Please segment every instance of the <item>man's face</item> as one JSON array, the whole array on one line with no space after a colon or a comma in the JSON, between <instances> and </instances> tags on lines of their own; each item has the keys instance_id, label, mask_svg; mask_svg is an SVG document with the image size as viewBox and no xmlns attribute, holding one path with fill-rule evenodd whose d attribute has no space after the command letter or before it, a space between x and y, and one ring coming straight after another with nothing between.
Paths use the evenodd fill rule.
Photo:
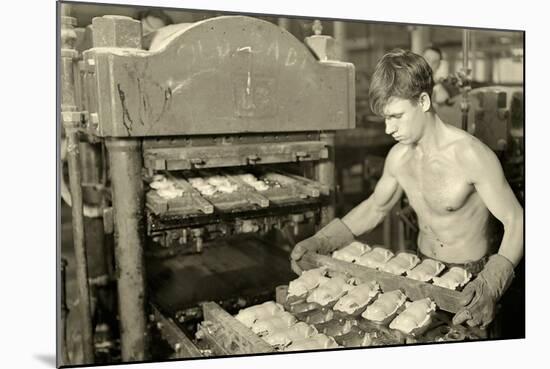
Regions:
<instances>
[{"instance_id":1,"label":"man's face","mask_svg":"<svg viewBox=\"0 0 550 369\"><path fill-rule=\"evenodd\" d=\"M423 56L432 69L432 72L435 74L440 65L441 61L440 55L436 51L429 49L425 51Z\"/></svg>"},{"instance_id":2,"label":"man's face","mask_svg":"<svg viewBox=\"0 0 550 369\"><path fill-rule=\"evenodd\" d=\"M425 118L421 103L414 103L409 100L396 97L392 97L384 107L383 112L385 120L386 128L385 132L393 137L397 141L404 144L410 144L417 143L423 135L424 129L424 124Z\"/></svg>"}]
</instances>

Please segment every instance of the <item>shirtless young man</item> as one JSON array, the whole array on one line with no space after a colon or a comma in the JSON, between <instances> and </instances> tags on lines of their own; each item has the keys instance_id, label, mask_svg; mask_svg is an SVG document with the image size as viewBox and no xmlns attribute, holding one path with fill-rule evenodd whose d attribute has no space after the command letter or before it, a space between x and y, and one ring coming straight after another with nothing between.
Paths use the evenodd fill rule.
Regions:
<instances>
[{"instance_id":1,"label":"shirtless young man","mask_svg":"<svg viewBox=\"0 0 550 369\"><path fill-rule=\"evenodd\" d=\"M386 133L392 135L398 142L390 151L385 162L384 172L372 195L340 219L335 219L313 236L297 244L291 254L291 264L294 271L300 275L301 270L297 263L305 252L329 253L350 243L355 237L372 230L381 222L405 192L417 215L419 224L418 248L421 254L448 264L460 265L478 275L464 290L463 308L454 316L453 323L485 327L494 319L496 304L513 278L514 268L523 257L523 210L505 179L500 163L494 153L475 137L442 121L434 111L431 98L434 83L431 70L424 58L409 51L396 50L385 55L378 64L372 79L369 98L373 112L385 117ZM490 252L488 223L491 212L504 226L504 235L497 254L487 257Z\"/></svg>"}]
</instances>

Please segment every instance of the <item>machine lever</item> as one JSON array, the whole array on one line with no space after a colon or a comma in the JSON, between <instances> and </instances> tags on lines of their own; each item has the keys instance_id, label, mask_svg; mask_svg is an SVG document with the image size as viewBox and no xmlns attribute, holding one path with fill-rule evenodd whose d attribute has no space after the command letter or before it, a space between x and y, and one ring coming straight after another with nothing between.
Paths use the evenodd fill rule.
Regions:
<instances>
[{"instance_id":1,"label":"machine lever","mask_svg":"<svg viewBox=\"0 0 550 369\"><path fill-rule=\"evenodd\" d=\"M188 161L190 162L192 166L204 166L202 165L206 164L205 160L204 160L200 158L193 158Z\"/></svg>"},{"instance_id":2,"label":"machine lever","mask_svg":"<svg viewBox=\"0 0 550 369\"><path fill-rule=\"evenodd\" d=\"M252 164L252 165L257 163L261 158L257 155L256 154L252 154L247 157L247 164Z\"/></svg>"},{"instance_id":3,"label":"machine lever","mask_svg":"<svg viewBox=\"0 0 550 369\"><path fill-rule=\"evenodd\" d=\"M310 155L309 153L302 151L300 151L295 153L296 161L300 161L309 157Z\"/></svg>"}]
</instances>

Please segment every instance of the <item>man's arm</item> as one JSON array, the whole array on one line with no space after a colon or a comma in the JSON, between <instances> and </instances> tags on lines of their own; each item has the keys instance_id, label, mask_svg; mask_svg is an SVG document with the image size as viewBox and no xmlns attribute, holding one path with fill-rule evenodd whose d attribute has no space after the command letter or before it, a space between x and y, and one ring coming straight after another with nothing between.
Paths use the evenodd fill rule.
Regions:
<instances>
[{"instance_id":1,"label":"man's arm","mask_svg":"<svg viewBox=\"0 0 550 369\"><path fill-rule=\"evenodd\" d=\"M399 145L395 145L389 153L386 159L382 176L375 187L374 193L344 216L341 221L350 229L353 234L357 236L370 231L378 225L402 196L403 191L397 180L393 174L393 171L400 156L399 149Z\"/></svg>"},{"instance_id":2,"label":"man's arm","mask_svg":"<svg viewBox=\"0 0 550 369\"><path fill-rule=\"evenodd\" d=\"M502 168L498 159L494 152L475 138L472 143L463 153L463 164L467 172L470 181L489 210L504 226L504 235L498 253L517 266L523 255L523 210L505 178Z\"/></svg>"},{"instance_id":3,"label":"man's arm","mask_svg":"<svg viewBox=\"0 0 550 369\"><path fill-rule=\"evenodd\" d=\"M298 243L291 252L291 268L296 274L300 275L302 270L298 262L306 252L317 252L323 254L327 254L347 245L354 240L354 237L371 230L377 226L398 200L403 192L396 179L393 175L393 169L399 156L398 152L400 144L394 146L387 156L382 177L379 181L372 195L352 210L342 219L335 218L313 236Z\"/></svg>"},{"instance_id":4,"label":"man's arm","mask_svg":"<svg viewBox=\"0 0 550 369\"><path fill-rule=\"evenodd\" d=\"M469 283L462 292L461 303L463 307L454 315L453 324L457 325L465 322L469 325L485 327L493 320L496 313L496 304L510 284L514 275L514 268L519 262L523 255L523 210L513 193L504 176L502 168L495 154L486 146L476 139L472 137L470 142L459 150L457 154L470 182L474 185L480 197L492 214L504 224L504 235L498 253L490 257L484 267L475 280Z\"/></svg>"}]
</instances>

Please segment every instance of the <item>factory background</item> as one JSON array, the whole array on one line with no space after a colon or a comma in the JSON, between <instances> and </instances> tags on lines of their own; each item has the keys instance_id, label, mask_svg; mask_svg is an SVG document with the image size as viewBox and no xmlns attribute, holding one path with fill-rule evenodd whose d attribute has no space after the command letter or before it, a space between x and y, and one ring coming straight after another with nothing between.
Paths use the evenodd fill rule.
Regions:
<instances>
[{"instance_id":1,"label":"factory background","mask_svg":"<svg viewBox=\"0 0 550 369\"><path fill-rule=\"evenodd\" d=\"M470 126L466 126L498 153L510 184L522 205L524 196L523 157L523 70L524 34L518 31L502 31L433 26L425 26L357 21L357 22L251 15L286 30L301 42L318 34L331 36L335 42L332 51L336 60L354 64L354 128L338 130L332 138L335 197L332 216L342 216L369 195L380 177L385 157L395 141L384 133L384 122L370 111L367 98L368 87L375 65L382 55L395 48L409 49L420 54L429 46L442 50L442 60L435 77L449 77L451 96L440 111L448 122L461 126L465 114L469 117ZM84 171L82 181L93 185L83 186L85 245L101 244L102 247L87 247L88 279L92 294L89 302L93 311L95 363L123 360L120 353L119 323L114 311L124 314L124 309L117 306L115 275L117 271L114 258L115 248L112 210L105 212L105 192L97 184L106 183L107 168L102 164L107 150L92 140L81 152ZM249 265L241 250L235 254L236 265L228 265L216 258L225 256L214 255L208 261L212 275L245 268L255 269L251 273L261 275L266 265L278 272L276 278L261 277L258 285L246 287L256 290L240 300L222 301L233 309L250 304L263 296L259 291L263 288L274 291L271 287L293 278L290 269L286 270L279 252L289 252L293 244L311 232L311 225L296 227L301 216L297 216L278 229L259 232L252 223L241 225L241 230L249 226L255 231L241 233L262 233L262 242L278 244L280 249L259 255L260 265ZM92 24L92 18L107 15L120 15L142 20L143 42L148 43L147 33L165 25L197 22L228 14L219 12L164 9L149 10L144 8L68 3L66 14L76 19L75 50L86 50L92 46L91 32L82 27ZM77 264L74 253L71 207L67 205L69 181L68 167L63 165L65 188L61 195L61 256L68 263L62 268L66 276L65 295L67 328L65 338L73 356L72 364L84 359L87 354L78 351L82 338L79 311ZM171 242L164 237L163 247L144 250L144 257L152 260L145 266L152 285L170 280L172 289L157 289L158 294L147 292L159 304L174 304L169 297L182 291L170 274L183 268L193 268L193 261L177 261L179 253L170 248ZM407 250L415 241L415 218L405 200L398 204L381 226L361 240L367 243L388 245L394 251ZM523 270L521 264L514 287L508 292L507 315L523 317L518 322L503 329L504 338L516 338L525 336L523 324L524 306L515 302L524 301ZM465 60L464 49L468 51L467 60L471 69L467 88L472 90L469 110L465 113L461 108L464 90L459 77ZM171 311L172 318L183 324L195 324L193 318L199 318L200 311L190 305L187 309ZM150 358L158 360L176 357L170 344L153 344ZM168 341L161 331L149 339L153 342ZM220 294L213 285L203 285L213 295ZM202 241L198 247L196 241L192 247L202 252ZM266 261L273 252L276 262ZM238 291L239 283L228 283ZM201 285L199 272L194 283ZM158 314L156 320L148 325L159 325ZM316 172L313 167L303 171ZM191 302L197 296L187 296ZM63 152L66 140L60 145ZM476 126L486 122L482 129Z\"/></svg>"}]
</instances>

